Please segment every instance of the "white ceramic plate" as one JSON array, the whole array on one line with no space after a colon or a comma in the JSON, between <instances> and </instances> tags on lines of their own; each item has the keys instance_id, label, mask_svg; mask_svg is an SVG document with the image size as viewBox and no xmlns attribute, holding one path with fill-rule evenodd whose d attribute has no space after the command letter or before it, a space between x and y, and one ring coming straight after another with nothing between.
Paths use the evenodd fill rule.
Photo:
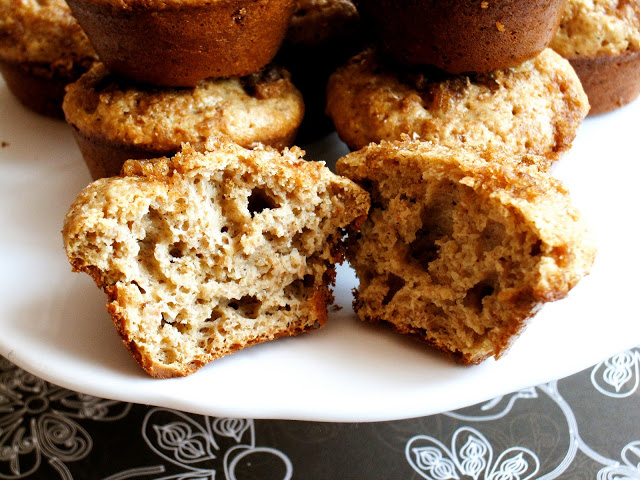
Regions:
<instances>
[{"instance_id":1,"label":"white ceramic plate","mask_svg":"<svg viewBox=\"0 0 640 480\"><path fill-rule=\"evenodd\" d=\"M564 180L595 231L600 250L593 272L575 288L567 299L545 306L506 357L471 368L460 367L414 341L394 334L385 329L359 323L350 307L355 278L348 265L339 269L335 294L340 310L332 310L327 327L311 334L259 345L211 363L190 377L157 381L146 376L122 346L104 308L105 298L87 275L72 273L64 254L60 232L64 215L75 196L91 180L66 124L47 119L22 109L0 82L0 190L2 194L0 208L0 354L30 372L58 385L101 397L162 406L217 416L335 421L367 421L396 419L433 414L481 402L496 396L572 374L618 352L640 344L640 315L636 306L640 291L637 225L638 207L640 101L611 114L585 120L571 152L555 167L555 174ZM308 159L333 161L347 150L333 135L309 147Z\"/></svg>"}]
</instances>

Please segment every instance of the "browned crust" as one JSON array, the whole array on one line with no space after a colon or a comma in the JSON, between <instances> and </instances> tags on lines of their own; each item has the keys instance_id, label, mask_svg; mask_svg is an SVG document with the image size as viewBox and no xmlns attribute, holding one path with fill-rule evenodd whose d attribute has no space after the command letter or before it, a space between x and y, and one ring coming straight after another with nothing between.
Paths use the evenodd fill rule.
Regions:
<instances>
[{"instance_id":1,"label":"browned crust","mask_svg":"<svg viewBox=\"0 0 640 480\"><path fill-rule=\"evenodd\" d=\"M520 315L519 318L514 315L513 322L503 326L505 329L505 333L501 342L496 342L495 349L491 352L484 355L473 355L465 354L457 349L453 350L448 346L443 343L436 340L430 333L428 329L413 327L406 323L396 322L377 316L371 316L360 314L362 303L359 299L357 290L353 292L355 299L353 303L354 310L360 319L365 322L378 325L382 325L390 329L396 333L408 336L415 339L465 366L477 365L485 361L490 357L494 357L496 360L508 352L510 348L520 335L524 332L533 316L531 309L529 315Z\"/></svg>"},{"instance_id":2,"label":"browned crust","mask_svg":"<svg viewBox=\"0 0 640 480\"><path fill-rule=\"evenodd\" d=\"M117 288L113 285L106 285L103 272L93 266L84 266L82 260L73 258L70 262L74 272L85 272L91 277L99 288L103 289L107 296L106 308L123 343L134 359L149 375L155 378L172 378L190 375L209 362L251 346L284 337L296 336L325 326L328 320L328 306L334 302L329 286L335 283L335 268L332 264L323 275L321 284L314 287L313 294L309 300L315 319L314 323L305 323L306 318L284 330L273 332L269 335L259 335L244 345L236 344L231 344L227 348L215 351L205 360L197 360L189 364L171 368L164 367L154 362L140 351L136 343L130 336L126 327L127 321L126 317L122 315L117 296Z\"/></svg>"},{"instance_id":3,"label":"browned crust","mask_svg":"<svg viewBox=\"0 0 640 480\"><path fill-rule=\"evenodd\" d=\"M559 25L565 4L564 0L493 0L489 1L429 0L417 2L399 2L392 0L357 0L356 3L363 19L377 37L380 48L400 62L411 64L430 64L454 74L474 72L483 73L513 67L536 55L549 45ZM425 24L433 26L425 29Z\"/></svg>"},{"instance_id":4,"label":"browned crust","mask_svg":"<svg viewBox=\"0 0 640 480\"><path fill-rule=\"evenodd\" d=\"M589 99L591 107L589 115L595 115L611 111L621 107L635 100L640 94L640 51L618 55L607 55L595 57L577 57L569 59L580 79Z\"/></svg>"},{"instance_id":5,"label":"browned crust","mask_svg":"<svg viewBox=\"0 0 640 480\"><path fill-rule=\"evenodd\" d=\"M115 142L99 138L93 138L82 133L73 124L69 123L72 129L73 135L93 180L101 178L120 175L124 163L130 159L152 159L160 157L171 157L180 150L180 146L170 150L162 150L154 149L152 145L133 145ZM287 135L266 139L264 144L280 150L285 148L293 143L298 129L294 128Z\"/></svg>"},{"instance_id":6,"label":"browned crust","mask_svg":"<svg viewBox=\"0 0 640 480\"><path fill-rule=\"evenodd\" d=\"M140 145L142 146L135 146L112 142L103 139L91 138L81 133L74 125L70 124L72 128L72 132L91 175L94 180L104 177L118 176L125 161L129 159L150 159L165 156L171 156L179 150L162 151L154 150L152 146Z\"/></svg>"},{"instance_id":7,"label":"browned crust","mask_svg":"<svg viewBox=\"0 0 640 480\"><path fill-rule=\"evenodd\" d=\"M88 274L94 281L107 295L107 310L122 342L134 359L146 373L155 378L174 378L190 375L206 364L214 360L251 346L285 337L295 336L324 327L328 321L328 306L335 301L330 289L335 283L336 273L335 266L329 262L325 263L327 268L321 279L321 283L313 286L313 293L308 301L313 313L311 317L315 319L314 323L306 322L306 318L287 329L256 337L244 345L232 344L225 349L217 350L204 360L197 360L189 364L171 368L165 367L154 362L139 349L136 343L130 336L126 327L127 319L121 312L117 296L117 288L113 285L106 285L104 273L94 266L88 266L79 258L70 259L73 272L83 272ZM344 245L339 241L332 245L332 261L339 263L343 262ZM353 229L365 217L360 217L351 224Z\"/></svg>"},{"instance_id":8,"label":"browned crust","mask_svg":"<svg viewBox=\"0 0 640 480\"><path fill-rule=\"evenodd\" d=\"M76 80L90 66L90 59L78 64L72 69L60 69L49 64L22 62L24 63L16 63L0 59L0 71L11 93L26 107L33 111L46 116L59 119L64 119L62 105L66 85Z\"/></svg>"},{"instance_id":9,"label":"browned crust","mask_svg":"<svg viewBox=\"0 0 640 480\"><path fill-rule=\"evenodd\" d=\"M135 2L129 3L69 0L68 4L102 60L111 71L141 82L164 86L195 86L201 79L240 76L257 72L273 59L285 36L289 20L295 8L295 0L252 0L204 2Z\"/></svg>"}]
</instances>

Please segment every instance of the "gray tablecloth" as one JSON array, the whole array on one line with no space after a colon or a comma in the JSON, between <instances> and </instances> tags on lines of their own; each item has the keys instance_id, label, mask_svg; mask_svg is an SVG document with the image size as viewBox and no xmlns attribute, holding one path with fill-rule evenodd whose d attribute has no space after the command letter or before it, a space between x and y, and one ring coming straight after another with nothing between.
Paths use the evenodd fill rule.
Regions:
<instances>
[{"instance_id":1,"label":"gray tablecloth","mask_svg":"<svg viewBox=\"0 0 640 480\"><path fill-rule=\"evenodd\" d=\"M394 479L470 479L501 480L562 478L609 480L640 479L640 347L619 354L570 377L523 390L463 409L421 418L386 422L358 424L217 418L185 413L169 409L114 401L84 395L45 382L0 357L0 479L163 479L170 480L327 479L389 480Z\"/></svg>"}]
</instances>

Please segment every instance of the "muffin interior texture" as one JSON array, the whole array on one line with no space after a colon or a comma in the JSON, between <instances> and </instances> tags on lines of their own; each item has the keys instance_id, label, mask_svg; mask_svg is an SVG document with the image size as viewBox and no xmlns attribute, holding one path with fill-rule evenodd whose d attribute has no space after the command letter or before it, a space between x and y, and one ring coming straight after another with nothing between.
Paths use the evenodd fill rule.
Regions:
<instances>
[{"instance_id":1,"label":"muffin interior texture","mask_svg":"<svg viewBox=\"0 0 640 480\"><path fill-rule=\"evenodd\" d=\"M367 211L367 194L352 183L333 175L323 165L298 159L299 151L287 152L284 163L276 151L243 151L235 148L230 152L200 155L187 149L170 160L128 162L123 169L128 176L96 181L79 196L67 217L64 234L67 253L74 268L89 273L108 294L108 308L126 345L146 371L155 376L187 375L209 361L249 345L321 326L327 321L326 305L333 300L329 290L334 274L333 264L342 260L341 230Z\"/></svg>"},{"instance_id":2,"label":"muffin interior texture","mask_svg":"<svg viewBox=\"0 0 640 480\"><path fill-rule=\"evenodd\" d=\"M414 335L468 364L478 363L490 356L500 357L543 302L561 299L589 269L594 253L577 213L566 200L566 192L558 184L544 180L534 168L522 168L521 174L509 166L492 165L478 160L465 161L463 153L451 157L451 152L434 147L427 153L392 148L385 144L381 147L371 146L367 153L356 152L338 162L338 171L355 180L371 193L372 206L369 216L347 254L359 280L354 307L360 318L367 321L388 323L401 333ZM546 212L539 218L532 208ZM537 179L533 182L527 180L528 175ZM382 160L378 155L391 155Z\"/></svg>"}]
</instances>

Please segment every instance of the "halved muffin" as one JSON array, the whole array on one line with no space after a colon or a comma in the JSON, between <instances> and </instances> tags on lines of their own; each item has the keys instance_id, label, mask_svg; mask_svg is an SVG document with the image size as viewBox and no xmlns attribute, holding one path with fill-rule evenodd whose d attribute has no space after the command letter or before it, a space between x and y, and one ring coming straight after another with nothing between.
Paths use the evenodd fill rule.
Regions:
<instances>
[{"instance_id":1,"label":"halved muffin","mask_svg":"<svg viewBox=\"0 0 640 480\"><path fill-rule=\"evenodd\" d=\"M363 321L387 324L400 333L414 336L466 364L477 364L489 357L501 357L544 303L563 298L589 272L595 256L595 247L582 217L571 204L567 190L556 180L533 167L525 167L508 152L493 151L491 162L473 150L406 140L371 145L338 160L337 171L358 183L370 193L372 205L368 217L347 250L347 257L359 280L354 305L355 312Z\"/></svg>"},{"instance_id":2,"label":"halved muffin","mask_svg":"<svg viewBox=\"0 0 640 480\"><path fill-rule=\"evenodd\" d=\"M156 378L188 375L208 362L254 344L315 329L326 323L336 263L342 262L343 228L356 228L369 208L368 194L352 182L331 172L323 163L303 161L301 150L244 149L224 137L212 138L200 151L188 146L172 158L126 162L123 176L99 179L80 193L66 216L63 232L66 251L74 270L87 272L108 295L107 308L123 341L144 370Z\"/></svg>"}]
</instances>

